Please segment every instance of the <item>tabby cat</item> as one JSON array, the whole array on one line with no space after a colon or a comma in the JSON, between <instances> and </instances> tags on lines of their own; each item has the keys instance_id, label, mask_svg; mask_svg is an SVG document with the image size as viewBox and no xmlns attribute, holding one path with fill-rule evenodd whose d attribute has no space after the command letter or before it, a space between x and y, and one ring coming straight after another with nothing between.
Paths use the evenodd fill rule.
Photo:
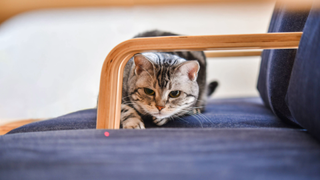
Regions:
<instances>
[{"instance_id":1,"label":"tabby cat","mask_svg":"<svg viewBox=\"0 0 320 180\"><path fill-rule=\"evenodd\" d=\"M207 93L206 78L206 57L202 51L185 51L183 52L172 52L162 53L154 52L137 54L129 60L125 67L123 81L121 116L121 124L122 128L131 129L145 129L143 117L147 116L151 117L154 123L159 126L163 125L173 118L193 113L199 113L204 110L207 96L211 94L217 86L216 82L210 84L209 94ZM156 30L143 33L134 37L172 36L177 35Z\"/></svg>"}]
</instances>

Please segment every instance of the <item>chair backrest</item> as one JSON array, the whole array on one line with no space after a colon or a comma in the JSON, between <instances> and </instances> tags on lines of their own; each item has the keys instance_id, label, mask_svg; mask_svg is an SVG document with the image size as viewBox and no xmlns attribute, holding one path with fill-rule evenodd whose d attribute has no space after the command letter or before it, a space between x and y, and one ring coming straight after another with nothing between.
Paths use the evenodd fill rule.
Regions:
<instances>
[{"instance_id":1,"label":"chair backrest","mask_svg":"<svg viewBox=\"0 0 320 180\"><path fill-rule=\"evenodd\" d=\"M292 69L296 53L296 50L283 49L281 50L263 50L262 57L257 87L261 97L267 107L271 109L280 119L290 124L298 124L292 118L290 111L286 104L285 99L289 82ZM305 11L299 11L295 12L290 10L286 4L277 3L271 20L270 25L268 32L295 32L302 31L308 16L310 9L306 9Z\"/></svg>"},{"instance_id":2,"label":"chair backrest","mask_svg":"<svg viewBox=\"0 0 320 180\"><path fill-rule=\"evenodd\" d=\"M287 101L289 109L292 115L294 120L297 122L320 140L320 9L312 9L306 23L300 43L299 48L297 52L295 61L293 67L289 85L287 93ZM320 3L318 0L319 5Z\"/></svg>"}]
</instances>

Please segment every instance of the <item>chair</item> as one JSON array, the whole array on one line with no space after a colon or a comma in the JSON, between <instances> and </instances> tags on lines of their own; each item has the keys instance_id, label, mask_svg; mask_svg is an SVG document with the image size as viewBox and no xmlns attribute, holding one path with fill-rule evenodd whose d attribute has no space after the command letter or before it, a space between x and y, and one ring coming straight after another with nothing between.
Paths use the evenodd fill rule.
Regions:
<instances>
[{"instance_id":1,"label":"chair","mask_svg":"<svg viewBox=\"0 0 320 180\"><path fill-rule=\"evenodd\" d=\"M108 56L102 71L101 85L98 110L92 109L73 113L50 120L29 124L11 131L8 135L0 136L0 179L145 179L319 179L320 153L319 93L320 87L318 70L320 59L318 49L320 45L320 15L316 5L310 11L293 13L285 6L278 5L273 16L269 31L289 31L294 33L276 33L257 35L181 37L172 37L129 40L116 47ZM121 89L121 79L115 74L121 74L121 70L116 69L135 53L154 48L164 51L180 49L247 48L294 48L299 46L298 50L268 50L263 52L258 87L262 98L243 98L212 100L208 103L207 111L200 115L170 122L163 128L153 128L152 123L147 130L116 130L103 128L119 128L119 122L115 122L119 107L113 106L119 96L119 92L111 88L107 92L108 83ZM106 96L106 92L114 93L118 96ZM105 113L102 109L110 107ZM303 33L295 32L303 29ZM109 112L109 119L105 117ZM171 46L166 45L169 41ZM281 63L280 59L286 63Z\"/></svg>"}]
</instances>

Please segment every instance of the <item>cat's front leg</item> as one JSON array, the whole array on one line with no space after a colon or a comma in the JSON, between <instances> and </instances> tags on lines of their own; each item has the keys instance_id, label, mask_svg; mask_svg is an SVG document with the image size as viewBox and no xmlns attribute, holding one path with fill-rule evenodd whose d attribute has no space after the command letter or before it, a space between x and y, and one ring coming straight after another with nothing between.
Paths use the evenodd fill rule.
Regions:
<instances>
[{"instance_id":1,"label":"cat's front leg","mask_svg":"<svg viewBox=\"0 0 320 180\"><path fill-rule=\"evenodd\" d=\"M193 114L200 114L201 113L201 109L200 108L197 108L193 109L192 113L193 111Z\"/></svg>"},{"instance_id":2,"label":"cat's front leg","mask_svg":"<svg viewBox=\"0 0 320 180\"><path fill-rule=\"evenodd\" d=\"M141 117L140 116L135 110L135 109L127 105L122 104L121 107L121 120L122 128L125 129L145 129L145 127Z\"/></svg>"},{"instance_id":3,"label":"cat's front leg","mask_svg":"<svg viewBox=\"0 0 320 180\"><path fill-rule=\"evenodd\" d=\"M167 123L169 119L165 118L163 119L159 119L155 117L153 117L153 121L156 125L161 126Z\"/></svg>"}]
</instances>

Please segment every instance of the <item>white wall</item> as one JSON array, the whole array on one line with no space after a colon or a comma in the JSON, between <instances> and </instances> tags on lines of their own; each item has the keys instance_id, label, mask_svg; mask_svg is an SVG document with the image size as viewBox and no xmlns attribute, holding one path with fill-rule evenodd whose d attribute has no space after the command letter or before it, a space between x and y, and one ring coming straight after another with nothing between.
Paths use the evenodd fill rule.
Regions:
<instances>
[{"instance_id":1,"label":"white wall","mask_svg":"<svg viewBox=\"0 0 320 180\"><path fill-rule=\"evenodd\" d=\"M101 67L104 60L109 51L120 42L128 39L140 32L147 30L158 29L188 35L229 34L250 33L266 33L273 8L273 3L258 5L235 5L231 6L207 4L203 5L195 5L157 6L152 7L144 6L121 8L101 8L46 10L26 13L17 16L7 21L0 26L0 124L13 119L40 118L54 117L82 109L95 107L97 100ZM260 57L246 57L242 58L219 58L209 62L209 80L217 79L221 84L213 97L230 97L257 96L256 83L260 61Z\"/></svg>"}]
</instances>

